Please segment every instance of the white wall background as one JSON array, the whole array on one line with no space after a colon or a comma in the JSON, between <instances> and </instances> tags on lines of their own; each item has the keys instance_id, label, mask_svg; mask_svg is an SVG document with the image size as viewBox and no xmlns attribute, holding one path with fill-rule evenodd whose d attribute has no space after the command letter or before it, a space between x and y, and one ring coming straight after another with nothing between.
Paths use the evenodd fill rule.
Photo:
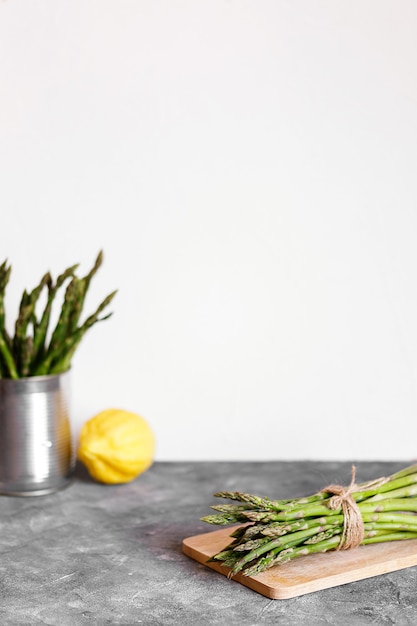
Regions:
<instances>
[{"instance_id":1,"label":"white wall background","mask_svg":"<svg viewBox=\"0 0 417 626\"><path fill-rule=\"evenodd\" d=\"M0 3L0 254L14 266L6 306L11 324L23 287L32 288L48 268L56 275L75 261L87 272L101 247L106 260L92 287L86 314L112 289L119 288L112 319L92 329L75 356L72 375L74 428L76 432L84 421L102 409L115 406L141 413L157 433L157 459L411 459L417 456L417 7L415 0L81 0L5 0Z\"/></svg>"}]
</instances>

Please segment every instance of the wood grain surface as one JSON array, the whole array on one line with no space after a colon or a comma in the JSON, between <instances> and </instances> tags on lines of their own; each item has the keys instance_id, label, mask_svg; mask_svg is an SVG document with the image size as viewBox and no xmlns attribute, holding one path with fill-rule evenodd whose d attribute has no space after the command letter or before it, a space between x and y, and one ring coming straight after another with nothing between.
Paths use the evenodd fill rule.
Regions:
<instances>
[{"instance_id":1,"label":"wood grain surface","mask_svg":"<svg viewBox=\"0 0 417 626\"><path fill-rule=\"evenodd\" d=\"M361 546L352 550L325 553L299 557L292 561L272 568L255 576L243 576L240 572L230 580L230 584L236 581L271 599L286 599L398 570L417 565L417 539ZM223 549L230 541L230 534L235 526L183 539L183 553L227 577L229 570L213 562L207 563L207 559Z\"/></svg>"}]
</instances>

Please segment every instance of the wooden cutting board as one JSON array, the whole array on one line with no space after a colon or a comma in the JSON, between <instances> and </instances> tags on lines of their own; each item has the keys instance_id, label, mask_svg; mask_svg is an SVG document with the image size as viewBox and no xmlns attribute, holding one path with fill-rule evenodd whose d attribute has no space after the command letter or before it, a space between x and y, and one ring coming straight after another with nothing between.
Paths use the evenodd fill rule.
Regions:
<instances>
[{"instance_id":1,"label":"wooden cutting board","mask_svg":"<svg viewBox=\"0 0 417 626\"><path fill-rule=\"evenodd\" d=\"M244 576L240 573L231 579L230 584L236 581L271 599L286 599L390 572L417 565L417 539L407 540L362 546L351 550L318 554L301 557L297 557L294 561L273 567L255 576ZM227 576L229 570L213 562L207 563L207 559L223 549L231 541L230 536L234 526L214 531L183 539L183 551L186 555L218 572Z\"/></svg>"}]
</instances>

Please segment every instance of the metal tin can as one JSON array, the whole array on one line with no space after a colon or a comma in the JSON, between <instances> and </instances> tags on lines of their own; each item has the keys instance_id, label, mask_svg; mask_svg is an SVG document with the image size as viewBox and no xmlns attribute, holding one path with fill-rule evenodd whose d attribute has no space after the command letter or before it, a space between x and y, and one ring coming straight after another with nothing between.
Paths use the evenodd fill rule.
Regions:
<instances>
[{"instance_id":1,"label":"metal tin can","mask_svg":"<svg viewBox=\"0 0 417 626\"><path fill-rule=\"evenodd\" d=\"M11 379L0 379L0 494L23 496L45 495L61 489L70 483L75 461L73 450L69 412L69 372L62 374L30 377L15 380Z\"/></svg>"}]
</instances>

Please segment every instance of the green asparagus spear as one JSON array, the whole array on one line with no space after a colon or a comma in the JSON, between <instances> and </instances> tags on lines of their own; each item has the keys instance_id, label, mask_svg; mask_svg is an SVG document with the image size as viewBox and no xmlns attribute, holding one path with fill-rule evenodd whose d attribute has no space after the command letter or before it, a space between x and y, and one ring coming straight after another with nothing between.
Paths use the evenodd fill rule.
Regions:
<instances>
[{"instance_id":1,"label":"green asparagus spear","mask_svg":"<svg viewBox=\"0 0 417 626\"><path fill-rule=\"evenodd\" d=\"M30 292L24 291L21 298L18 315L15 324L13 337L9 336L6 329L4 303L6 287L10 278L11 268L5 260L0 267L0 377L15 378L64 372L70 368L72 358L86 332L96 323L109 318L111 313L101 316L103 309L107 307L115 295L115 291L105 298L93 313L79 326L85 300L91 281L103 262L103 252L100 251L91 270L82 278L78 278L75 273L78 265L74 265L65 270L54 283L49 272L44 275L39 284ZM57 322L48 341L50 321L52 316L52 310L57 294L68 280ZM45 306L40 316L38 316L39 299L44 287L48 292Z\"/></svg>"},{"instance_id":2,"label":"green asparagus spear","mask_svg":"<svg viewBox=\"0 0 417 626\"><path fill-rule=\"evenodd\" d=\"M36 331L37 326L36 307L39 297L45 286L49 286L50 278L49 272L42 277L38 286L29 293L25 290L22 295L18 317L15 324L15 333L13 341L13 352L20 376L25 376L29 374L29 370L31 358L31 352L33 344L33 335ZM30 335L30 326L33 326L32 335Z\"/></svg>"},{"instance_id":3,"label":"green asparagus spear","mask_svg":"<svg viewBox=\"0 0 417 626\"><path fill-rule=\"evenodd\" d=\"M109 313L99 318L101 312L110 304L117 292L116 290L106 297L98 307L94 314L89 317L79 328L77 328L73 335L66 340L63 344L63 349L54 353L51 353L50 370L51 373L58 373L66 371L69 369L73 355L85 334L92 326L98 322L104 321L110 317L113 313Z\"/></svg>"},{"instance_id":4,"label":"green asparagus spear","mask_svg":"<svg viewBox=\"0 0 417 626\"><path fill-rule=\"evenodd\" d=\"M38 362L44 355L46 351L46 341L52 309L52 305L59 290L68 279L73 277L76 269L79 265L73 265L59 275L54 285L52 279L49 274L49 280L47 284L48 288L48 295L46 304L39 322L36 327L34 334L31 364L31 370L34 370Z\"/></svg>"},{"instance_id":5,"label":"green asparagus spear","mask_svg":"<svg viewBox=\"0 0 417 626\"><path fill-rule=\"evenodd\" d=\"M273 500L239 492L217 492L216 496L230 499L241 504L216 505L212 507L218 513L201 518L207 523L224 525L242 523L231 532L232 541L210 559L221 562L223 566L230 568L230 576L242 571L243 575L254 575L268 568L285 562L299 556L337 549L343 545L345 518L342 506L332 507L332 494L324 489L310 496L288 500ZM388 477L351 486L349 496L357 508L363 525L363 531L358 540L364 544L417 538L417 467L413 465Z\"/></svg>"},{"instance_id":6,"label":"green asparagus spear","mask_svg":"<svg viewBox=\"0 0 417 626\"><path fill-rule=\"evenodd\" d=\"M4 305L5 293L11 272L11 266L7 266L7 261L4 261L0 268L0 358L1 356L0 363L1 363L0 376L3 377L18 378L18 374L15 362L13 357L12 342L7 332L5 320L5 309Z\"/></svg>"}]
</instances>

